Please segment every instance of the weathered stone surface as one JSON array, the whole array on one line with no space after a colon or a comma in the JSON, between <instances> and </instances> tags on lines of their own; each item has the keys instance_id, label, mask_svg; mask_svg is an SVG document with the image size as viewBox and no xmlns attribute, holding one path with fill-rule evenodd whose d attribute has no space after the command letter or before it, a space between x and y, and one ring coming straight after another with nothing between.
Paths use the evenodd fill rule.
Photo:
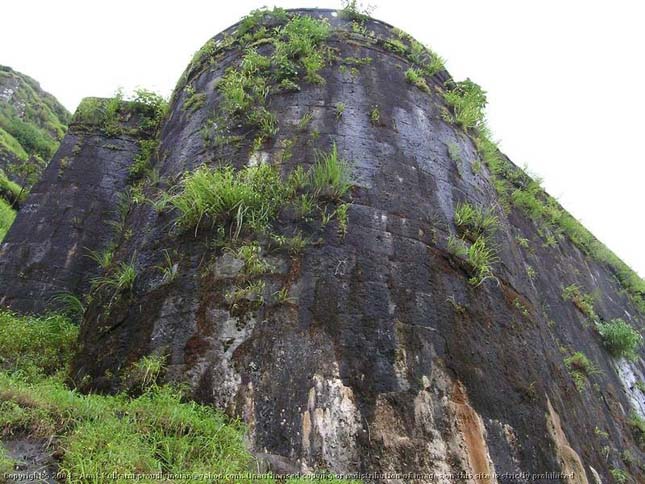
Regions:
<instances>
[{"instance_id":1,"label":"weathered stone surface","mask_svg":"<svg viewBox=\"0 0 645 484\"><path fill-rule=\"evenodd\" d=\"M431 78L429 93L410 85L405 78L408 60L378 45L353 36L334 35L329 42L344 57L372 57L353 74L331 65L321 71L325 84L302 84L300 91L272 95L270 105L279 122L278 135L251 156L252 132L223 154L207 146L200 131L221 101L216 81L240 60L241 50L234 45L206 69L191 71L184 80L206 99L196 110L182 109L189 96L184 89L175 94L154 161L166 189L183 172L202 164L228 163L237 168L260 162L275 164L285 176L297 166L312 166L316 150L329 150L335 142L341 155L352 162L354 181L346 237L340 237L334 223L321 228L282 213L280 223L285 233L311 233L322 239L297 256L277 252L271 256L282 261L264 276L266 303L239 311L225 300L243 270L236 258L213 245L215 230L179 231L173 225L175 214L143 204L134 208L127 219L133 236L118 247L117 260L134 262L139 273L132 293L107 307L97 298L85 315L73 378L101 391L117 390L121 371L146 353L168 355L168 378L189 382L195 398L219 406L248 423L251 446L265 465L280 469L424 473L419 482L474 482L473 474L490 474L477 482L507 482L496 474L576 472L568 482L587 482L597 476L609 483L609 469L622 466L619 453L628 449L638 459L644 459L625 420L632 410L643 415L642 399L633 383L645 373L643 362L615 364L577 307L562 298L562 288L574 283L599 295L595 309L604 320L621 317L641 329L643 315L632 305L608 266L587 257L565 236L553 247L544 245L535 222L515 208L502 211L486 165L478 175L471 167L481 161L471 136L444 119L445 102L438 90L448 77L444 71ZM455 233L454 210L461 200L494 209L502 225L494 239L500 260L495 266L495 278L476 287L468 283L469 274L446 249L446 240ZM562 349L584 352L600 369L588 389L578 392L563 363ZM164 284L157 268L170 252L178 268L176 279ZM366 26L378 35L391 36L390 26L370 20ZM460 174L447 150L452 143L458 147L463 162ZM327 11L313 11L311 15L327 17L335 27L350 25ZM293 141L292 158L282 157L285 139ZM289 299L278 303L270 296L283 288ZM370 110L379 105L380 123L370 122ZM312 113L312 121L304 128L297 125L304 114ZM632 464L630 473L642 481L644 473ZM530 250L517 245L516 237L528 239ZM388 476L381 480L404 483L410 479ZM336 116L336 103L345 103L343 117ZM535 277L527 277L527 264L536 269ZM530 474L510 482L530 482Z\"/></svg>"},{"instance_id":2,"label":"weathered stone surface","mask_svg":"<svg viewBox=\"0 0 645 484\"><path fill-rule=\"evenodd\" d=\"M58 151L44 172L41 180L32 189L17 218L0 246L0 304L22 312L41 312L51 306L53 297L60 293L84 294L88 292L90 279L97 274L98 265L89 255L104 248L114 239L114 231L110 223L119 219L118 208L119 195L127 188L128 169L139 149L139 137L124 134L108 136L95 127L73 122ZM124 125L136 126L137 119L124 120Z\"/></svg>"}]
</instances>

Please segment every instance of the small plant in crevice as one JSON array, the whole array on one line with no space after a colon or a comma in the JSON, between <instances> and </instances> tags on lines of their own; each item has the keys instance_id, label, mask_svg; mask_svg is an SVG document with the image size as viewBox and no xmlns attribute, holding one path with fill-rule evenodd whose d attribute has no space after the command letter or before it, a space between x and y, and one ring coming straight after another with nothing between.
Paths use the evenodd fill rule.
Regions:
<instances>
[{"instance_id":1,"label":"small plant in crevice","mask_svg":"<svg viewBox=\"0 0 645 484\"><path fill-rule=\"evenodd\" d=\"M114 253L114 245L109 245L109 246L99 251L89 251L88 257L97 263L100 268L104 270L108 270L111 266L113 261Z\"/></svg>"},{"instance_id":2,"label":"small plant in crevice","mask_svg":"<svg viewBox=\"0 0 645 484\"><path fill-rule=\"evenodd\" d=\"M254 280L256 281L248 282L241 287L235 286L225 294L225 299L231 309L240 309L242 305L247 305L252 309L258 309L264 302L264 295L266 284L264 280Z\"/></svg>"},{"instance_id":3,"label":"small plant in crevice","mask_svg":"<svg viewBox=\"0 0 645 484\"><path fill-rule=\"evenodd\" d=\"M168 250L164 248L164 260L163 264L155 267L162 274L161 285L169 284L176 279L178 273L179 265L177 262L173 262L172 258Z\"/></svg>"},{"instance_id":4,"label":"small plant in crevice","mask_svg":"<svg viewBox=\"0 0 645 484\"><path fill-rule=\"evenodd\" d=\"M340 119L343 115L345 110L345 104L341 102L337 102L335 106L336 119Z\"/></svg>"},{"instance_id":5,"label":"small plant in crevice","mask_svg":"<svg viewBox=\"0 0 645 484\"><path fill-rule=\"evenodd\" d=\"M289 289L286 287L284 287L274 293L273 296L273 302L277 304L283 304L292 302L294 299L289 296Z\"/></svg>"},{"instance_id":6,"label":"small plant in crevice","mask_svg":"<svg viewBox=\"0 0 645 484\"><path fill-rule=\"evenodd\" d=\"M625 470L618 468L616 468L612 467L609 471L616 484L625 484L629 482L629 475Z\"/></svg>"},{"instance_id":7,"label":"small plant in crevice","mask_svg":"<svg viewBox=\"0 0 645 484\"><path fill-rule=\"evenodd\" d=\"M339 201L351 188L351 173L348 163L339 156L335 142L328 153L318 152L317 157L318 158L310 173L310 185L314 194L318 197L324 197Z\"/></svg>"},{"instance_id":8,"label":"small plant in crevice","mask_svg":"<svg viewBox=\"0 0 645 484\"><path fill-rule=\"evenodd\" d=\"M112 304L119 295L130 291L134 288L134 284L137 277L137 271L133 261L131 262L121 262L103 275L94 277L91 281L92 288L92 292L96 292L106 290L112 293L108 307Z\"/></svg>"},{"instance_id":9,"label":"small plant in crevice","mask_svg":"<svg viewBox=\"0 0 645 484\"><path fill-rule=\"evenodd\" d=\"M499 219L491 209L476 206L467 202L459 202L455 209L454 220L460 234L469 239L474 240L482 236L490 236L499 228Z\"/></svg>"},{"instance_id":10,"label":"small plant in crevice","mask_svg":"<svg viewBox=\"0 0 645 484\"><path fill-rule=\"evenodd\" d=\"M583 392L588 383L588 378L595 374L599 374L600 370L592 363L584 353L580 352L576 352L564 360L564 363L571 376L578 391Z\"/></svg>"},{"instance_id":11,"label":"small plant in crevice","mask_svg":"<svg viewBox=\"0 0 645 484\"><path fill-rule=\"evenodd\" d=\"M641 417L639 414L633 411L629 416L628 423L634 437L638 445L641 449L645 451L645 418Z\"/></svg>"},{"instance_id":12,"label":"small plant in crevice","mask_svg":"<svg viewBox=\"0 0 645 484\"><path fill-rule=\"evenodd\" d=\"M374 105L371 109L369 113L369 117L371 124L375 126L379 126L381 124L381 120L380 109L378 105Z\"/></svg>"},{"instance_id":13,"label":"small plant in crevice","mask_svg":"<svg viewBox=\"0 0 645 484\"><path fill-rule=\"evenodd\" d=\"M474 286L479 286L488 279L496 280L492 268L493 264L498 260L495 250L489 246L487 240L483 237L481 237L471 244L455 236L450 236L447 243L447 251L457 258L466 262L472 275L469 279L469 283Z\"/></svg>"},{"instance_id":14,"label":"small plant in crevice","mask_svg":"<svg viewBox=\"0 0 645 484\"><path fill-rule=\"evenodd\" d=\"M597 323L596 328L602 339L603 344L610 354L615 357L624 357L630 360L634 360L638 357L637 350L643 343L643 339L640 333L623 320L618 318L607 322Z\"/></svg>"},{"instance_id":15,"label":"small plant in crevice","mask_svg":"<svg viewBox=\"0 0 645 484\"><path fill-rule=\"evenodd\" d=\"M565 301L572 301L579 310L592 321L597 321L599 318L594 309L594 299L592 295L587 293L584 293L579 286L575 284L571 284L563 289L562 296Z\"/></svg>"},{"instance_id":16,"label":"small plant in crevice","mask_svg":"<svg viewBox=\"0 0 645 484\"><path fill-rule=\"evenodd\" d=\"M467 129L472 128L480 128L484 126L484 109L486 105L486 93L475 83L467 79L467 80L455 83L452 89L444 93L444 98L453 110L454 118L457 124Z\"/></svg>"},{"instance_id":17,"label":"small plant in crevice","mask_svg":"<svg viewBox=\"0 0 645 484\"><path fill-rule=\"evenodd\" d=\"M259 243L257 241L242 245L236 249L229 249L229 251L234 257L243 261L244 263L243 273L250 276L255 276L264 274L271 271L273 268L267 261L263 259L261 255L262 249Z\"/></svg>"},{"instance_id":18,"label":"small plant in crevice","mask_svg":"<svg viewBox=\"0 0 645 484\"><path fill-rule=\"evenodd\" d=\"M422 73L419 69L409 68L405 73L406 80L411 84L412 84L424 92L429 93L430 89Z\"/></svg>"}]
</instances>

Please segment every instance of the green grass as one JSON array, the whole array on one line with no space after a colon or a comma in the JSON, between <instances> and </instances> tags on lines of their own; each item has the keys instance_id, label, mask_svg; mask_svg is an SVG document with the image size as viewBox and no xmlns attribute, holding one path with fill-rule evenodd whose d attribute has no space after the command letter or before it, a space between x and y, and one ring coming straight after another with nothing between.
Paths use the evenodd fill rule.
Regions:
<instances>
[{"instance_id":1,"label":"green grass","mask_svg":"<svg viewBox=\"0 0 645 484\"><path fill-rule=\"evenodd\" d=\"M572 301L577 308L588 318L593 321L597 321L599 318L594 308L594 299L592 295L587 293L584 293L580 287L575 284L571 284L563 289L562 296L565 301Z\"/></svg>"},{"instance_id":2,"label":"green grass","mask_svg":"<svg viewBox=\"0 0 645 484\"><path fill-rule=\"evenodd\" d=\"M405 73L406 80L424 92L429 93L430 89L422 73L419 69L409 68Z\"/></svg>"},{"instance_id":3,"label":"green grass","mask_svg":"<svg viewBox=\"0 0 645 484\"><path fill-rule=\"evenodd\" d=\"M0 241L1 243L14 220L16 215L15 211L9 206L9 204L2 199L0 199Z\"/></svg>"},{"instance_id":4,"label":"green grass","mask_svg":"<svg viewBox=\"0 0 645 484\"><path fill-rule=\"evenodd\" d=\"M583 352L576 352L569 357L564 359L565 366L570 374L578 391L583 392L588 383L588 378L593 375L599 373L599 371L593 363L588 358Z\"/></svg>"},{"instance_id":5,"label":"green grass","mask_svg":"<svg viewBox=\"0 0 645 484\"><path fill-rule=\"evenodd\" d=\"M315 195L329 198L339 200L348 192L351 187L351 172L348 163L339 156L336 144L333 144L332 149L327 153L318 153L318 159L311 170L309 183Z\"/></svg>"},{"instance_id":6,"label":"green grass","mask_svg":"<svg viewBox=\"0 0 645 484\"><path fill-rule=\"evenodd\" d=\"M176 193L167 197L167 202L178 211L177 224L182 227L198 229L202 225L224 224L230 228L231 233L237 237L244 228L248 227L255 231L265 230L276 215L287 195L288 186L281 181L277 170L267 165L262 165L255 167L247 167L237 172L231 167L210 168L203 165L193 172L186 174L180 184Z\"/></svg>"},{"instance_id":7,"label":"green grass","mask_svg":"<svg viewBox=\"0 0 645 484\"><path fill-rule=\"evenodd\" d=\"M24 317L0 309L0 415L0 433L6 437L26 435L47 440L49 444L48 451L60 454L59 471L67 474L69 483L104 483L102 476L115 472L123 474L164 473L202 474L207 473L252 473L256 467L245 445L245 428L237 421L231 421L215 408L188 401L180 391L170 386L158 384L158 377L163 373L164 359L159 356L144 357L125 371L126 386L137 391L136 395L123 393L114 395L82 394L66 386L65 377L70 360L76 348L77 327L61 316ZM0 472L12 470L12 463L4 453L0 453ZM339 480L289 480L289 482L347 482ZM152 477L142 477L137 482L159 482ZM262 482L273 483L274 479L268 478Z\"/></svg>"},{"instance_id":8,"label":"green grass","mask_svg":"<svg viewBox=\"0 0 645 484\"><path fill-rule=\"evenodd\" d=\"M617 484L625 484L629 482L629 474L624 470L617 468L611 468L610 470L610 474L616 483Z\"/></svg>"},{"instance_id":9,"label":"green grass","mask_svg":"<svg viewBox=\"0 0 645 484\"><path fill-rule=\"evenodd\" d=\"M632 412L628 420L628 423L636 440L637 443L641 449L645 450L645 419L640 416L635 412Z\"/></svg>"},{"instance_id":10,"label":"green grass","mask_svg":"<svg viewBox=\"0 0 645 484\"><path fill-rule=\"evenodd\" d=\"M51 374L64 365L71 356L76 347L77 327L64 317L56 315L41 317L21 317L7 310L0 310L0 370L14 369L30 375L39 372L46 374Z\"/></svg>"},{"instance_id":11,"label":"green grass","mask_svg":"<svg viewBox=\"0 0 645 484\"><path fill-rule=\"evenodd\" d=\"M495 279L492 265L498 261L495 249L490 244L485 237L480 237L471 244L457 237L450 236L448 240L447 247L448 252L465 261L468 265L473 275L469 279L469 283L474 286L478 286L489 279Z\"/></svg>"},{"instance_id":12,"label":"green grass","mask_svg":"<svg viewBox=\"0 0 645 484\"><path fill-rule=\"evenodd\" d=\"M637 351L642 344L643 339L640 333L622 319L614 319L605 323L600 323L596 326L602 339L604 345L611 355L615 357L624 357L631 360L635 360L638 356Z\"/></svg>"},{"instance_id":13,"label":"green grass","mask_svg":"<svg viewBox=\"0 0 645 484\"><path fill-rule=\"evenodd\" d=\"M454 217L455 223L459 230L464 236L473 240L481 236L491 236L498 229L499 223L499 219L491 209L476 206L467 202L461 202L456 206Z\"/></svg>"},{"instance_id":14,"label":"green grass","mask_svg":"<svg viewBox=\"0 0 645 484\"><path fill-rule=\"evenodd\" d=\"M475 83L467 79L467 80L455 83L455 86L450 90L444 93L444 97L447 103L452 107L455 121L464 128L479 128L483 126L485 122L484 117L484 111L486 104L486 93Z\"/></svg>"},{"instance_id":15,"label":"green grass","mask_svg":"<svg viewBox=\"0 0 645 484\"><path fill-rule=\"evenodd\" d=\"M19 185L8 178L2 169L0 169L0 199L4 199L10 204L23 201L27 197L27 192L20 187Z\"/></svg>"},{"instance_id":16,"label":"green grass","mask_svg":"<svg viewBox=\"0 0 645 484\"><path fill-rule=\"evenodd\" d=\"M120 262L115 266L110 266L106 273L102 275L94 277L91 281L93 292L103 291L107 291L111 293L111 297L109 302L108 307L115 301L117 297L132 290L137 277L137 270L133 262Z\"/></svg>"}]
</instances>

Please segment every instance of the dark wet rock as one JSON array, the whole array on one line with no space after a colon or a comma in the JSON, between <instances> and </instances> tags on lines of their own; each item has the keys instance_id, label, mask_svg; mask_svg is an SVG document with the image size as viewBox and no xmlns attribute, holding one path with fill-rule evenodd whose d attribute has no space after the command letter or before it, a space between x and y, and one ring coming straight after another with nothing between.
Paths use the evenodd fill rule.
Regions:
<instances>
[{"instance_id":1,"label":"dark wet rock","mask_svg":"<svg viewBox=\"0 0 645 484\"><path fill-rule=\"evenodd\" d=\"M88 292L91 280L98 272L98 264L89 256L106 248L115 239L113 225L119 219L118 204L120 197L128 186L129 168L139 150L139 142L143 134L133 130L108 136L97 127L85 123L77 122L72 124L58 151L21 208L20 215L10 229L0 247L0 304L22 312L40 312L52 306L52 298L61 293L69 293L80 296ZM122 120L124 127L137 127L138 119L134 117Z\"/></svg>"}]
</instances>

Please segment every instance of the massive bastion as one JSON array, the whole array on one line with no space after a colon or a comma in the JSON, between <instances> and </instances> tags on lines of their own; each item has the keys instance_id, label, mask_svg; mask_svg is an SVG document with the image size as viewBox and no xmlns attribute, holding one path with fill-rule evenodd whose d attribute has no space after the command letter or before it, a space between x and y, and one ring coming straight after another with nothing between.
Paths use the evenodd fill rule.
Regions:
<instances>
[{"instance_id":1,"label":"massive bastion","mask_svg":"<svg viewBox=\"0 0 645 484\"><path fill-rule=\"evenodd\" d=\"M63 289L87 298L78 353L70 378L84 390L115 391L127 384L123 376L130 364L149 354L165 359L167 379L187 384L194 399L218 406L247 423L250 447L267 465L280 470L328 469L335 472L416 472L426 482L472 481L469 475L482 474L478 482L504 482L500 474L518 474L512 482L530 481L530 474L563 473L567 482L609 482L620 470L642 480L645 403L642 351L627 359L609 351L602 328L619 323L643 329L644 283L494 146L483 123L484 92L472 82L451 80L439 57L396 28L353 12L278 9L255 12L211 40L198 52L181 79L155 135L133 133L127 107L114 111L110 129L104 130L105 114L79 139L83 119L77 119L9 233L2 250L1 301L22 311L42 311L45 302ZM120 210L106 236L104 209ZM43 237L62 228L61 241L51 245ZM101 267L83 252L90 247Z\"/></svg>"}]
</instances>

